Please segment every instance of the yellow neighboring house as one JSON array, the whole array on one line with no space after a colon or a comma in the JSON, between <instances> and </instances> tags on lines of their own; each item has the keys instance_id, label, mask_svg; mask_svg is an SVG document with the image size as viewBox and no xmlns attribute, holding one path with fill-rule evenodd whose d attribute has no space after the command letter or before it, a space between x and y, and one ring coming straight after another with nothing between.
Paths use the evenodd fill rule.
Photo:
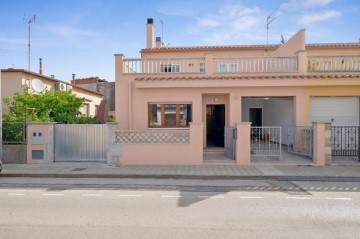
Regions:
<instances>
[{"instance_id":1,"label":"yellow neighboring house","mask_svg":"<svg viewBox=\"0 0 360 239\"><path fill-rule=\"evenodd\" d=\"M102 93L97 92L82 88L57 79L53 77L48 76L30 71L22 69L16 69L11 68L7 69L1 69L1 98L11 97L17 92L21 92L23 84L29 86L29 92L36 94L42 92L46 90L53 91L65 91L71 89L76 96L80 98L85 98L85 102L81 109L82 114L86 116L96 116L100 105L103 100L104 96ZM7 112L8 110L3 102L2 105L3 112Z\"/></svg>"}]
</instances>

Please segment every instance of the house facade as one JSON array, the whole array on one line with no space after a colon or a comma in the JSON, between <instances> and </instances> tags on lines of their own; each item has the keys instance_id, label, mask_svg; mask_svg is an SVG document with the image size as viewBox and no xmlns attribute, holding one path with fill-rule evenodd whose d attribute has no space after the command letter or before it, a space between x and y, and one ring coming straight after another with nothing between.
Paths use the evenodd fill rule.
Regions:
<instances>
[{"instance_id":1,"label":"house facade","mask_svg":"<svg viewBox=\"0 0 360 239\"><path fill-rule=\"evenodd\" d=\"M147 47L140 51L142 57L138 59L128 59L122 54L115 54L116 92L116 117L119 131L156 130L184 130L190 128L191 123L203 124L201 140L202 149L224 147L226 135L225 127L234 127L236 123L251 122L252 127L276 126L281 128L281 144L289 144L287 136L287 127L309 126L314 122L327 122L337 126L358 126L360 116L360 42L346 43L327 43L305 44L305 30L301 30L282 45L199 46L189 47L174 47L162 46L161 39L157 37L154 45L153 28L153 19L147 19Z\"/></svg>"},{"instance_id":2,"label":"house facade","mask_svg":"<svg viewBox=\"0 0 360 239\"><path fill-rule=\"evenodd\" d=\"M2 98L8 97L12 98L15 93L23 91L23 86L26 85L30 93L36 94L42 92L46 90L53 91L65 91L71 89L76 96L80 98L84 98L85 102L81 109L81 113L86 116L96 116L98 109L105 96L101 93L82 88L57 79L53 77L30 71L22 69L11 69L1 69L1 94ZM8 112L9 109L2 103L3 112Z\"/></svg>"}]
</instances>

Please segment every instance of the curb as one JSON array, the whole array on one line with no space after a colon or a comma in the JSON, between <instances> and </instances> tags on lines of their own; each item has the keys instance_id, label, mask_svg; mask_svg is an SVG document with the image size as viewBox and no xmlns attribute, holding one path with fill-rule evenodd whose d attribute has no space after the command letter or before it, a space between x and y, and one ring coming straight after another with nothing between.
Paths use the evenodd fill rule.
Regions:
<instances>
[{"instance_id":1,"label":"curb","mask_svg":"<svg viewBox=\"0 0 360 239\"><path fill-rule=\"evenodd\" d=\"M190 179L213 180L235 180L233 179L242 180L261 180L284 181L310 181L333 182L360 182L360 177L347 177L339 176L341 177L323 176L278 176L270 175L266 176L262 175L257 176L237 175L170 175L157 175L125 174L49 174L29 173L25 174L21 173L1 173L0 177L16 177L55 178L126 178L149 179Z\"/></svg>"}]
</instances>

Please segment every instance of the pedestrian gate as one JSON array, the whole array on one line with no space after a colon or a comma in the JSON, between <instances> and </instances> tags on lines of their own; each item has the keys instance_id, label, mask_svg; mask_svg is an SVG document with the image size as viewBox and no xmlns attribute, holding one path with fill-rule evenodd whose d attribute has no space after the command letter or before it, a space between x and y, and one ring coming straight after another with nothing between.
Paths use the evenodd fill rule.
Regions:
<instances>
[{"instance_id":1,"label":"pedestrian gate","mask_svg":"<svg viewBox=\"0 0 360 239\"><path fill-rule=\"evenodd\" d=\"M357 156L360 163L360 147L359 143L360 137L360 126L335 126L331 127L332 149L332 156Z\"/></svg>"},{"instance_id":2,"label":"pedestrian gate","mask_svg":"<svg viewBox=\"0 0 360 239\"><path fill-rule=\"evenodd\" d=\"M281 127L251 127L251 136L250 134L251 140L251 156L261 156L265 157L274 156L279 158L279 160L282 160L281 147Z\"/></svg>"},{"instance_id":3,"label":"pedestrian gate","mask_svg":"<svg viewBox=\"0 0 360 239\"><path fill-rule=\"evenodd\" d=\"M55 124L54 134L55 148L55 162L91 161L106 161L107 145L107 125L103 124Z\"/></svg>"},{"instance_id":4,"label":"pedestrian gate","mask_svg":"<svg viewBox=\"0 0 360 239\"><path fill-rule=\"evenodd\" d=\"M235 159L235 154L236 136L236 129L233 127L225 127L225 131L224 148L224 155L232 159Z\"/></svg>"},{"instance_id":5,"label":"pedestrian gate","mask_svg":"<svg viewBox=\"0 0 360 239\"><path fill-rule=\"evenodd\" d=\"M293 127L288 127L287 136L288 148L288 152L291 153L310 157L311 159L313 156L313 127L309 126L295 126Z\"/></svg>"}]
</instances>

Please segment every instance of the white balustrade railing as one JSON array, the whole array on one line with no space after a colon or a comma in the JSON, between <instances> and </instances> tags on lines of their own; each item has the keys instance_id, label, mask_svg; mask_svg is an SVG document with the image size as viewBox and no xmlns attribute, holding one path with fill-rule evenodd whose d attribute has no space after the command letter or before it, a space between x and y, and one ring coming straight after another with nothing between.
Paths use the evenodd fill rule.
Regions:
<instances>
[{"instance_id":1,"label":"white balustrade railing","mask_svg":"<svg viewBox=\"0 0 360 239\"><path fill-rule=\"evenodd\" d=\"M115 142L119 144L190 144L190 130L171 130L155 129L153 130L133 130L115 131Z\"/></svg>"},{"instance_id":2,"label":"white balustrade railing","mask_svg":"<svg viewBox=\"0 0 360 239\"><path fill-rule=\"evenodd\" d=\"M259 72L298 72L298 57L294 56L295 57L270 57L266 56L264 57L250 57L228 58L215 58L216 66L217 68L215 72L223 73L230 72L242 72L246 73Z\"/></svg>"},{"instance_id":3,"label":"white balustrade railing","mask_svg":"<svg viewBox=\"0 0 360 239\"><path fill-rule=\"evenodd\" d=\"M204 58L183 58L161 59L151 59L144 58L140 59L124 59L123 64L123 74L153 74L168 73L172 74L173 73L201 73L205 72L205 62Z\"/></svg>"},{"instance_id":4,"label":"white balustrade railing","mask_svg":"<svg viewBox=\"0 0 360 239\"><path fill-rule=\"evenodd\" d=\"M336 56L308 56L308 72L356 72L360 71L360 55L340 55Z\"/></svg>"}]
</instances>

